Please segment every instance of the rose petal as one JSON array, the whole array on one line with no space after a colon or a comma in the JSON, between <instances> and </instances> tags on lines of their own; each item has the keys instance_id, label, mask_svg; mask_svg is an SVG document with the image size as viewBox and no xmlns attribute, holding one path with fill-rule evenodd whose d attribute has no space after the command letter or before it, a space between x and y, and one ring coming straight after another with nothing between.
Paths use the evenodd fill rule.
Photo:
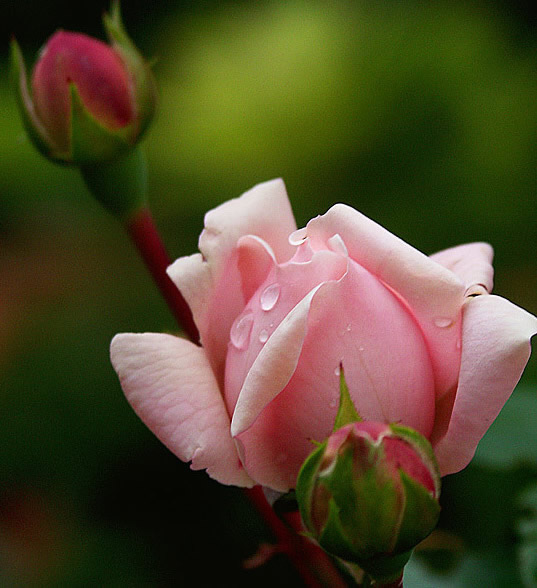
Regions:
<instances>
[{"instance_id":1,"label":"rose petal","mask_svg":"<svg viewBox=\"0 0 537 588\"><path fill-rule=\"evenodd\" d=\"M249 301L256 291L265 280L269 272L276 264L276 260L273 251L267 243L258 237L252 235L248 235L240 238L237 244L238 254L238 259L237 263L241 279L241 284L244 300Z\"/></svg>"},{"instance_id":2,"label":"rose petal","mask_svg":"<svg viewBox=\"0 0 537 588\"><path fill-rule=\"evenodd\" d=\"M493 249L489 244L479 242L462 245L441 251L430 256L431 259L445 267L456 274L466 286L467 294L477 293L480 287L490 293L493 286L493 269L492 265L493 255Z\"/></svg>"},{"instance_id":3,"label":"rose petal","mask_svg":"<svg viewBox=\"0 0 537 588\"><path fill-rule=\"evenodd\" d=\"M168 275L180 290L191 308L202 342L220 384L222 384L229 332L234 319L242 310L247 301L244 297L238 265L237 244L240 238L246 235L255 235L266 241L280 262L290 258L294 251L288 240L288 235L295 230L296 226L283 181L279 179L257 185L237 199L228 201L208 213L205 218L205 228L200 237L199 247L202 254L180 258L168 268Z\"/></svg>"},{"instance_id":4,"label":"rose petal","mask_svg":"<svg viewBox=\"0 0 537 588\"><path fill-rule=\"evenodd\" d=\"M210 476L222 483L250 487L254 484L243 469L229 431L230 421L221 395L203 349L183 339L169 335L148 333L144 334L119 334L111 342L111 359L127 398L140 418L169 449L185 462L192 460L192 469L206 469Z\"/></svg>"},{"instance_id":5,"label":"rose petal","mask_svg":"<svg viewBox=\"0 0 537 588\"><path fill-rule=\"evenodd\" d=\"M212 266L213 275L218 279L226 266L226 261L240 237L250 234L260 237L270 245L275 254L276 259L281 263L291 258L296 249L288 243L288 236L296 229L296 225L283 180L275 179L255 186L238 198L230 200L207 213L205 217L205 227L200 237L200 251Z\"/></svg>"},{"instance_id":6,"label":"rose petal","mask_svg":"<svg viewBox=\"0 0 537 588\"><path fill-rule=\"evenodd\" d=\"M332 431L339 397L339 363L343 362L347 384L359 413L364 419L387 422L401 422L418 430L427 437L432 428L434 419L434 382L428 351L419 328L400 300L373 276L355 263L350 262L348 271L340 280L326 283L315 292L309 306L301 309L307 316L307 328L297 365L288 384L272 400L248 429L239 434L238 439L242 444L242 460L249 474L262 484L283 492L294 486L300 465L312 449L311 438L321 441ZM268 352L264 359L261 354L254 365L261 377L252 384L252 390L266 390L274 378L278 380L280 366L269 363L272 358ZM282 354L281 362L287 359L277 346L270 351ZM251 416L260 408L249 406ZM243 389L236 412L243 399Z\"/></svg>"},{"instance_id":7,"label":"rose petal","mask_svg":"<svg viewBox=\"0 0 537 588\"><path fill-rule=\"evenodd\" d=\"M460 311L464 298L465 287L455 274L429 258L382 227L349 206L337 204L324 215L310 221L307 226L307 233L312 239L326 242L335 234L340 234L347 248L350 257L380 279L405 300L418 321L426 339L433 364L437 394L441 396L449 391L456 383L459 369L460 352L457 346L460 324Z\"/></svg>"},{"instance_id":8,"label":"rose petal","mask_svg":"<svg viewBox=\"0 0 537 588\"><path fill-rule=\"evenodd\" d=\"M293 308L274 332L261 351L248 374L238 398L231 425L231 436L236 436L249 427L263 408L281 392L288 382L296 368L306 333L309 308L314 295L324 284L321 284L315 288Z\"/></svg>"},{"instance_id":9,"label":"rose petal","mask_svg":"<svg viewBox=\"0 0 537 588\"><path fill-rule=\"evenodd\" d=\"M530 354L529 338L537 332L537 318L501 297L485 295L467 299L463 311L462 353L460 380L446 435L434 447L441 473L445 475L459 471L470 462L479 441L497 416L512 392L522 373Z\"/></svg>"},{"instance_id":10,"label":"rose petal","mask_svg":"<svg viewBox=\"0 0 537 588\"><path fill-rule=\"evenodd\" d=\"M234 435L249 427L259 413L286 385L296 366L306 328L308 307L313 294L325 282L339 279L347 269L347 258L330 251L320 251L314 254L306 244L298 248L297 253L291 262L278 266L274 266L265 281L251 299L244 312L250 315L254 322L246 349L237 349L231 344L227 354L225 393L228 410L233 415L232 430ZM263 294L265 289L277 287L277 294L272 307L263 309Z\"/></svg>"}]
</instances>

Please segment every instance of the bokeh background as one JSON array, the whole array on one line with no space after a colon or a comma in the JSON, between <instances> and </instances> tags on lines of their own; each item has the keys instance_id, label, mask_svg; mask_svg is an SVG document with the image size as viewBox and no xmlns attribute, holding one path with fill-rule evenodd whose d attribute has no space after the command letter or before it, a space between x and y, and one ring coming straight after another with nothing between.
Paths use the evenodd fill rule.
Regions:
<instances>
[{"instance_id":1,"label":"bokeh background","mask_svg":"<svg viewBox=\"0 0 537 588\"><path fill-rule=\"evenodd\" d=\"M504 1L374 2L317 1L199 2L123 0L126 27L147 56L156 58L155 70L161 91L160 113L145 143L150 165L150 198L154 213L172 257L195 252L205 211L259 183L279 175L285 179L299 226L339 201L352 205L426 253L471 240L485 240L495 245L496 292L537 314L537 27L529 3ZM0 7L3 40L0 74L0 586L301 586L282 555L258 569L244 569L243 564L270 535L238 490L217 485L201 472L191 472L152 437L125 402L108 357L108 345L115 332L175 331L173 320L118 223L93 201L75 171L54 166L40 157L25 139L9 84L6 40L15 32L29 63L45 39L59 27L103 37L100 16L107 2L9 0ZM441 526L408 565L405 586L537 586L537 361L533 358L515 395L482 443L470 468L445 480Z\"/></svg>"}]
</instances>

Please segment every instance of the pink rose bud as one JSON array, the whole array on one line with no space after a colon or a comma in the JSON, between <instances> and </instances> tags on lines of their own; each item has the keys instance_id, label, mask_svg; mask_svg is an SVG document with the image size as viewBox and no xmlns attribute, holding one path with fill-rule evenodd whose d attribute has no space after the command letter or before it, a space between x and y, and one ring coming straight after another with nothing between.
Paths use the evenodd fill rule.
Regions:
<instances>
[{"instance_id":1,"label":"pink rose bud","mask_svg":"<svg viewBox=\"0 0 537 588\"><path fill-rule=\"evenodd\" d=\"M71 138L71 83L75 87L84 106L93 117L105 128L115 130L125 127L133 121L135 114L135 106L130 91L130 82L128 74L119 55L110 47L100 41L78 33L58 31L51 38L44 47L34 69L32 79L33 98L36 112L58 149L65 151L69 150Z\"/></svg>"},{"instance_id":2,"label":"pink rose bud","mask_svg":"<svg viewBox=\"0 0 537 588\"><path fill-rule=\"evenodd\" d=\"M415 546L433 530L437 522L440 510L438 500L440 489L440 477L431 446L425 438L410 428L374 422L360 422L346 425L335 432L307 458L299 474L296 492L303 521L311 534L326 551L347 561L357 564L378 582L389 582L399 577Z\"/></svg>"},{"instance_id":3,"label":"pink rose bud","mask_svg":"<svg viewBox=\"0 0 537 588\"><path fill-rule=\"evenodd\" d=\"M85 165L111 160L128 151L138 142L154 112L156 95L152 73L124 31L116 2L113 6L112 17L105 15L104 24L111 42L111 46L79 33L57 31L44 46L34 68L31 80L31 96L28 89L22 56L14 40L12 46L12 58L17 80L18 98L25 124L34 143L44 155L58 162Z\"/></svg>"}]
</instances>

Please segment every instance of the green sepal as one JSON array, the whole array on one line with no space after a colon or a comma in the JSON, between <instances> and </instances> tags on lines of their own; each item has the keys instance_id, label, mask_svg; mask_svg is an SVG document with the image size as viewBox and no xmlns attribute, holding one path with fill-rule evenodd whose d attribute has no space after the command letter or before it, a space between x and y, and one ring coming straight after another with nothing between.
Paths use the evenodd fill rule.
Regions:
<instances>
[{"instance_id":1,"label":"green sepal","mask_svg":"<svg viewBox=\"0 0 537 588\"><path fill-rule=\"evenodd\" d=\"M326 476L320 475L318 483L326 486L332 496L330 500L327 521L318 542L327 552L349 562L357 564L376 580L384 582L398 577L411 555L412 551L389 553L392 549L392 536L398 509L393 480L389 479L389 472L385 478L376 463L382 452L382 448L372 448L368 458L372 467L363 470L357 481L354 476L354 465L355 457L351 450L339 454L334 468Z\"/></svg>"},{"instance_id":2,"label":"green sepal","mask_svg":"<svg viewBox=\"0 0 537 588\"><path fill-rule=\"evenodd\" d=\"M400 438L408 442L412 447L420 456L423 461L428 467L430 472L434 473L433 478L435 485L435 495L438 500L440 493L440 482L441 478L439 469L435 455L430 442L422 435L412 428L396 424L390 424L390 429Z\"/></svg>"},{"instance_id":3,"label":"green sepal","mask_svg":"<svg viewBox=\"0 0 537 588\"><path fill-rule=\"evenodd\" d=\"M90 191L101 204L121 220L125 221L145 205L147 189L147 167L143 149L139 145L128 151L122 156L110 161L81 166L80 170L84 180Z\"/></svg>"},{"instance_id":4,"label":"green sepal","mask_svg":"<svg viewBox=\"0 0 537 588\"><path fill-rule=\"evenodd\" d=\"M313 526L310 515L311 497L316 477L317 472L320 466L327 443L326 440L316 448L304 461L298 474L296 486L296 499L298 503L301 517L307 529L313 531Z\"/></svg>"},{"instance_id":5,"label":"green sepal","mask_svg":"<svg viewBox=\"0 0 537 588\"><path fill-rule=\"evenodd\" d=\"M352 543L356 558L366 559L380 552L389 552L392 548L393 529L399 508L397 503L398 495L389 472L385 472L381 464L383 452L381 447L372 445L366 455L358 456L352 448L338 454L334 469L327 476L320 476L321 482L328 487L338 506L345 534ZM361 461L358 472L356 466L356 461ZM363 438L364 446L369 443Z\"/></svg>"},{"instance_id":6,"label":"green sepal","mask_svg":"<svg viewBox=\"0 0 537 588\"><path fill-rule=\"evenodd\" d=\"M342 528L340 510L333 499L330 499L329 504L328 518L325 526L319 540L319 545L329 553L347 561L356 563L356 554L354 549L345 536L345 530Z\"/></svg>"},{"instance_id":7,"label":"green sepal","mask_svg":"<svg viewBox=\"0 0 537 588\"><path fill-rule=\"evenodd\" d=\"M437 499L434 498L428 490L411 477L405 471L400 470L400 475L404 490L406 500L403 519L402 519L397 540L396 551L405 551L413 548L433 531L438 521L441 509Z\"/></svg>"},{"instance_id":8,"label":"green sepal","mask_svg":"<svg viewBox=\"0 0 537 588\"><path fill-rule=\"evenodd\" d=\"M340 380L340 394L338 411L335 420L333 430L334 432L346 425L355 422L360 422L363 420L358 413L353 402L347 385L345 379L343 365L340 363L340 372L339 376Z\"/></svg>"},{"instance_id":9,"label":"green sepal","mask_svg":"<svg viewBox=\"0 0 537 588\"><path fill-rule=\"evenodd\" d=\"M147 129L153 118L156 108L157 97L156 82L150 67L128 35L122 21L119 0L112 0L110 14L104 12L103 19L103 25L114 50L120 55L134 85L134 91L136 111L136 136L138 140Z\"/></svg>"},{"instance_id":10,"label":"green sepal","mask_svg":"<svg viewBox=\"0 0 537 588\"><path fill-rule=\"evenodd\" d=\"M33 144L39 152L47 158L61 161L65 160L61 157L58 157L53 143L37 115L35 111L35 107L29 91L25 63L19 46L15 38L12 38L10 44L10 53L11 75L17 101L24 127Z\"/></svg>"},{"instance_id":11,"label":"green sepal","mask_svg":"<svg viewBox=\"0 0 537 588\"><path fill-rule=\"evenodd\" d=\"M71 146L70 161L76 165L83 166L113 160L132 148L127 139L129 127L114 131L106 128L98 122L83 104L76 86L72 82L70 86L71 104Z\"/></svg>"},{"instance_id":12,"label":"green sepal","mask_svg":"<svg viewBox=\"0 0 537 588\"><path fill-rule=\"evenodd\" d=\"M359 564L361 568L379 584L387 584L395 581L399 578L403 571L404 567L410 559L413 550L395 555L380 555L363 561Z\"/></svg>"}]
</instances>

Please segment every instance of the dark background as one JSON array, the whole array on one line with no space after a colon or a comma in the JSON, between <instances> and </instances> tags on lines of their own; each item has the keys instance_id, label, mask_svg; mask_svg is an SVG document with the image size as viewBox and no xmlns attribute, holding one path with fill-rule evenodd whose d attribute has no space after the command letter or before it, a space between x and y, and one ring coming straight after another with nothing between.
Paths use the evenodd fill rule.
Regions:
<instances>
[{"instance_id":1,"label":"dark background","mask_svg":"<svg viewBox=\"0 0 537 588\"><path fill-rule=\"evenodd\" d=\"M123 1L126 28L147 57L158 59L154 68L160 87L160 113L145 143L150 165L150 201L172 257L195 252L205 211L276 175L285 179L299 226L339 201L349 203L426 253L467 241L484 240L494 244L497 293L537 314L537 197L537 24L527 2L324 2L320 1L228 2ZM175 331L174 323L117 221L92 201L76 171L55 166L38 156L24 136L8 80L7 49L9 36L15 33L30 64L40 46L58 27L103 37L100 17L108 3L36 2L11 0L0 7L3 48L0 64L0 525L0 584L10 586L299 586L299 581L281 555L258 570L243 570L242 561L270 536L238 490L221 486L177 460L151 436L126 403L108 359L108 345L115 332ZM532 585L536 547L532 508L537 465L536 398L537 361L532 360L519 390L485 440L471 468L445 480L441 529L408 569L408 586L474 586L485 580L491 586Z\"/></svg>"}]
</instances>

